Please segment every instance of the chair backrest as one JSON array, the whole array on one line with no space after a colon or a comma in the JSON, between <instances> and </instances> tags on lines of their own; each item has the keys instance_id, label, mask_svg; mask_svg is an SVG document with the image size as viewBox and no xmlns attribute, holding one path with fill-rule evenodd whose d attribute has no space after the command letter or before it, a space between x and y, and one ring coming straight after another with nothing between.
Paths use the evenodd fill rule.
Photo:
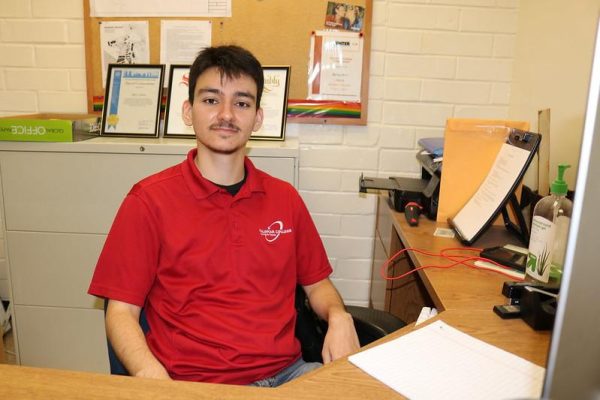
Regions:
<instances>
[{"instance_id":1,"label":"chair backrest","mask_svg":"<svg viewBox=\"0 0 600 400\"><path fill-rule=\"evenodd\" d=\"M304 291L300 285L296 286L295 305L297 315L296 320L295 335L298 339L301 345L302 355L303 359L307 362L323 362L321 354L322 349L327 326L325 322L321 321L311 309Z\"/></svg>"}]
</instances>

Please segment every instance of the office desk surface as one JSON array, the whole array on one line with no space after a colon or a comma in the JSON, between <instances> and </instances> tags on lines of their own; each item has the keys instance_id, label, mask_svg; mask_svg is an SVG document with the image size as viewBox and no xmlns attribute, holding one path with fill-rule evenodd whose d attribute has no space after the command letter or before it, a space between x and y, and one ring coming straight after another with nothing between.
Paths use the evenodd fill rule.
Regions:
<instances>
[{"instance_id":1,"label":"office desk surface","mask_svg":"<svg viewBox=\"0 0 600 400\"><path fill-rule=\"evenodd\" d=\"M327 365L278 388L271 389L200 383L170 382L78 372L0 365L0 397L20 399L139 399L251 399L345 399L349 400L392 399L403 397L363 372L343 358ZM509 278L493 273L460 266L449 269L425 269L419 273L438 308L443 311L433 320L440 319L465 333L545 367L550 337L549 332L534 331L520 319L502 320L492 310L493 305L504 303L506 299L500 293L503 282ZM403 215L390 210L394 228L405 245L435 252L447 247L458 247L459 243L454 239L435 238L432 234L437 226L444 226L422 218L418 229L407 226ZM416 266L449 262L438 258L411 254ZM412 324L370 345L369 347L407 333L415 329Z\"/></svg>"},{"instance_id":2,"label":"office desk surface","mask_svg":"<svg viewBox=\"0 0 600 400\"><path fill-rule=\"evenodd\" d=\"M482 310L491 311L494 305L505 303L507 299L500 293L504 282L513 279L507 276L488 271L471 268L462 265L458 265L451 268L427 268L418 272L438 310ZM458 249L446 253L452 255L462 254L466 256L478 256L480 251L466 251L464 246L455 238L437 237L433 235L437 228L448 228L448 224L437 222L421 217L418 227L412 227L408 225L403 214L390 210L394 228L405 246L438 254L445 249ZM504 227L495 226L474 244L475 248L489 247L515 240ZM442 257L432 257L410 251L410 256L416 266L441 265L448 265L452 263Z\"/></svg>"},{"instance_id":3,"label":"office desk surface","mask_svg":"<svg viewBox=\"0 0 600 400\"><path fill-rule=\"evenodd\" d=\"M79 372L0 365L0 393L1 397L27 400L78 399L94 400L123 399L192 399L196 400L209 399L305 399L309 400L326 399L366 400L373 399L402 399L403 397L366 374L345 359L341 359L278 388L273 389L199 383L158 381L145 379ZM545 365L548 335L533 331L526 325L518 320L503 321L490 312L480 311L447 310L434 319L439 319L477 338L541 365ZM381 340L386 341L412 331L415 326L409 326Z\"/></svg>"}]
</instances>

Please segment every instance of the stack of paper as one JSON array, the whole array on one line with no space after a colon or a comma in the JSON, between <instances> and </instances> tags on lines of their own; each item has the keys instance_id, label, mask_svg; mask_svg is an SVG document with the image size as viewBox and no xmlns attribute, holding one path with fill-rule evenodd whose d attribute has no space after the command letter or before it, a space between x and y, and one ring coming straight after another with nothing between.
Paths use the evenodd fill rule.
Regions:
<instances>
[{"instance_id":1,"label":"stack of paper","mask_svg":"<svg viewBox=\"0 0 600 400\"><path fill-rule=\"evenodd\" d=\"M441 321L436 322L398 338L349 357L349 361L409 399L486 399L521 399L540 398L545 369L512 354L465 334Z\"/></svg>"}]
</instances>

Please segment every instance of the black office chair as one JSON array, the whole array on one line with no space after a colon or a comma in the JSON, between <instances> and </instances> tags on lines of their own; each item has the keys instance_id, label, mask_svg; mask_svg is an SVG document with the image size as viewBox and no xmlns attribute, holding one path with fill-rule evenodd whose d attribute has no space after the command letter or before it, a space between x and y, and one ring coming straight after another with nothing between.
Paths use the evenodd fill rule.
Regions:
<instances>
[{"instance_id":1,"label":"black office chair","mask_svg":"<svg viewBox=\"0 0 600 400\"><path fill-rule=\"evenodd\" d=\"M296 288L295 307L297 312L297 317L295 333L301 344L303 359L308 362L323 362L321 354L324 339L327 329L327 323L319 318L310 307L307 297L302 287L298 285ZM347 311L352 315L361 347L366 345L391 333L405 326L406 323L390 313L365 307L355 306L346 306Z\"/></svg>"},{"instance_id":2,"label":"black office chair","mask_svg":"<svg viewBox=\"0 0 600 400\"><path fill-rule=\"evenodd\" d=\"M296 288L295 306L297 313L296 329L295 333L301 344L303 359L308 362L323 362L321 352L325 335L327 330L327 323L319 319L310 307L304 290L299 284ZM389 313L364 307L352 306L346 306L348 312L352 315L361 347L405 326L406 323ZM130 375L117 356L110 342L107 337L110 372L114 375ZM150 328L146 319L143 308L140 317L140 322L143 332L148 332ZM108 298L104 303L105 313L108 305Z\"/></svg>"}]
</instances>

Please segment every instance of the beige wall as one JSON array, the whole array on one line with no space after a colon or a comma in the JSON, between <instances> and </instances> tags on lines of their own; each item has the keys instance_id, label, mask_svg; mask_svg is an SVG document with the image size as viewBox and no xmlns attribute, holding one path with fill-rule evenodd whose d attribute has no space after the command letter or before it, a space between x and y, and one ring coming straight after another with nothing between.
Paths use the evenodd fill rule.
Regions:
<instances>
[{"instance_id":1,"label":"beige wall","mask_svg":"<svg viewBox=\"0 0 600 400\"><path fill-rule=\"evenodd\" d=\"M530 121L533 130L537 130L537 110L551 108L550 140L550 182L555 178L557 163L570 163L573 168L565 175L570 189L574 189L586 105L596 25L600 7L600 0L520 0L518 29L509 114L510 119L522 119Z\"/></svg>"}]
</instances>

